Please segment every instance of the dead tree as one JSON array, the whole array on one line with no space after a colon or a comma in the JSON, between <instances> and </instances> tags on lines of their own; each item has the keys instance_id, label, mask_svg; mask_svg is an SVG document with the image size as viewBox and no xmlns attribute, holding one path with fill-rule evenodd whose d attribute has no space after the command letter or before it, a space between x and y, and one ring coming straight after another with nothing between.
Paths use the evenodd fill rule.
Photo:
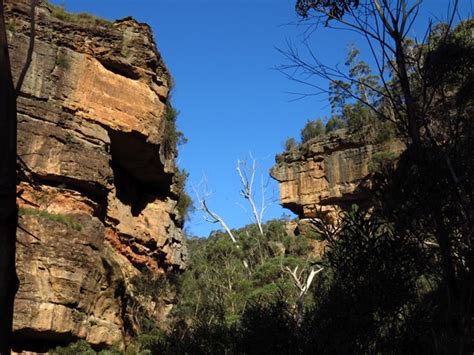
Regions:
<instances>
[{"instance_id":1,"label":"dead tree","mask_svg":"<svg viewBox=\"0 0 474 355\"><path fill-rule=\"evenodd\" d=\"M283 270L289 275L293 285L297 288L299 292L296 303L296 317L297 323L300 323L302 319L304 310L304 299L310 288L315 276L325 268L320 267L317 271L312 267L309 273L305 273L305 268L298 272L299 267L297 266L293 269L286 266Z\"/></svg>"},{"instance_id":2,"label":"dead tree","mask_svg":"<svg viewBox=\"0 0 474 355\"><path fill-rule=\"evenodd\" d=\"M240 192L241 196L245 198L250 205L252 211L252 215L254 220L258 227L259 231L262 236L264 235L263 226L262 222L264 214L266 210L265 199L265 189L262 181L261 188L261 205L259 209L255 201L254 192L254 185L255 177L257 169L256 161L251 155L251 159L252 165L248 170L246 161L238 160L237 165L237 170L240 180L242 186L242 190Z\"/></svg>"},{"instance_id":3,"label":"dead tree","mask_svg":"<svg viewBox=\"0 0 474 355\"><path fill-rule=\"evenodd\" d=\"M219 224L225 231L229 237L236 247L240 249L240 246L232 231L222 217L208 207L207 200L210 195L206 187L206 191L202 197L197 188L193 188L198 204L197 209L203 213L203 217L207 222L215 224ZM249 264L245 258L242 262L245 268L250 272Z\"/></svg>"},{"instance_id":4,"label":"dead tree","mask_svg":"<svg viewBox=\"0 0 474 355\"><path fill-rule=\"evenodd\" d=\"M260 236L264 237L263 222L263 217L267 207L265 201L265 188L263 182L261 188L261 205L259 209L255 200L254 189L254 185L257 169L256 158L255 160L250 153L251 163L250 169L245 161L241 160L237 160L237 170L242 187L240 194L243 198L247 200L251 209L251 217L255 222L258 228ZM207 222L221 225L221 226L225 231L237 248L240 248L239 244L232 231L222 217L213 210L209 208L207 201L210 196L206 186L204 193L201 195L196 187L193 189L198 203L198 209L203 213L203 217ZM250 266L247 260L244 258L243 263L246 269L250 272ZM260 247L260 240L258 240L259 245Z\"/></svg>"}]
</instances>

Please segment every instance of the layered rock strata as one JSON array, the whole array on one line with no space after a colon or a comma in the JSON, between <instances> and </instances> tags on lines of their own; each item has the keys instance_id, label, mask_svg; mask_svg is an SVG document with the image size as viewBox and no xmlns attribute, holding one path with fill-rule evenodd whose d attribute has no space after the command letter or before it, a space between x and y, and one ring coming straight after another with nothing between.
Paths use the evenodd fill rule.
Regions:
<instances>
[{"instance_id":1,"label":"layered rock strata","mask_svg":"<svg viewBox=\"0 0 474 355\"><path fill-rule=\"evenodd\" d=\"M110 23L94 21L88 17L60 16L44 1L37 9L36 44L32 62L18 100L18 148L23 173L19 187L20 221L17 266L21 285L16 298L14 327L18 350L33 350L85 339L97 348L123 344L127 336L127 301L130 279L144 271L156 274L185 269L186 250L181 229L182 219L177 209L177 196L173 184L176 172L174 152L169 150L166 121L164 117L170 86L170 76L156 48L150 27L129 18ZM29 41L29 0L6 0L8 36L14 77L17 78L25 59Z\"/></svg>"},{"instance_id":2,"label":"layered rock strata","mask_svg":"<svg viewBox=\"0 0 474 355\"><path fill-rule=\"evenodd\" d=\"M283 153L277 157L276 165L272 168L270 174L279 184L281 205L296 214L302 219L313 218L323 215L334 221L336 211L346 208L355 203L364 203L368 197L368 190L371 184L369 166L375 154L382 152L390 152L397 155L406 147L401 141L395 140L381 144L364 144L355 140L346 130L339 130L307 142L297 149Z\"/></svg>"}]
</instances>

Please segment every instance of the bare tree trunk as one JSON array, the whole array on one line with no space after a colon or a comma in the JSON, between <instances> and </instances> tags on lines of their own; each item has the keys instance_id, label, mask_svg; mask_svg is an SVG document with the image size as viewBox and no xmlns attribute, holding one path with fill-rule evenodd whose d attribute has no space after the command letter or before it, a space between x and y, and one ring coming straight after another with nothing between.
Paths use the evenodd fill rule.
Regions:
<instances>
[{"instance_id":1,"label":"bare tree trunk","mask_svg":"<svg viewBox=\"0 0 474 355\"><path fill-rule=\"evenodd\" d=\"M4 14L4 1L0 0L0 314L0 354L10 354L12 342L12 332L14 300L19 284L15 266L16 248L16 232L18 213L16 202L16 167L17 143L16 96L10 66Z\"/></svg>"},{"instance_id":2,"label":"bare tree trunk","mask_svg":"<svg viewBox=\"0 0 474 355\"><path fill-rule=\"evenodd\" d=\"M306 278L304 278L304 272L306 267L304 268L298 273L298 265L293 270L287 267L281 269L286 272L291 276L291 280L296 288L300 291L296 302L296 320L299 325L302 322L304 310L304 300L306 295L310 288L314 278L317 274L324 270L322 267L317 270L312 268Z\"/></svg>"},{"instance_id":3,"label":"bare tree trunk","mask_svg":"<svg viewBox=\"0 0 474 355\"><path fill-rule=\"evenodd\" d=\"M411 87L407 71L406 60L405 62L406 57L403 51L403 43L398 32L394 38L396 45L396 57L397 69L404 100L405 100L407 118L408 130L409 135L412 140L415 151L418 151L421 143L420 134L420 128L416 105L411 91Z\"/></svg>"}]
</instances>

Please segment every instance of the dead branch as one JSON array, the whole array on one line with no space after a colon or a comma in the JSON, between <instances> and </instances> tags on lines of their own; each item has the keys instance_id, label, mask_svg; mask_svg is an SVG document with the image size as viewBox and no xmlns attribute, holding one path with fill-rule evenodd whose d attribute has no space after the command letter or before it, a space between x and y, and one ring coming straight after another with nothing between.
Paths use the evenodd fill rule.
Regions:
<instances>
[{"instance_id":1,"label":"dead branch","mask_svg":"<svg viewBox=\"0 0 474 355\"><path fill-rule=\"evenodd\" d=\"M207 222L216 224L220 224L237 248L241 248L237 241L232 231L225 222L223 218L214 211L209 208L206 199L210 195L206 188L206 190L202 198L198 190L198 189L193 186L194 193L196 198L198 202L198 210L203 211L203 217ZM249 264L244 258L243 263L245 268L249 271Z\"/></svg>"},{"instance_id":2,"label":"dead branch","mask_svg":"<svg viewBox=\"0 0 474 355\"><path fill-rule=\"evenodd\" d=\"M246 199L249 203L252 210L252 214L257 225L260 233L263 237L264 234L262 221L264 213L266 209L265 202L265 188L262 181L262 187L261 195L262 200L260 209L258 209L255 202L253 189L256 171L257 169L256 161L250 153L252 163L250 169L246 169L247 165L245 161L237 160L237 171L239 175L240 181L242 185L242 189L239 194Z\"/></svg>"},{"instance_id":3,"label":"dead branch","mask_svg":"<svg viewBox=\"0 0 474 355\"><path fill-rule=\"evenodd\" d=\"M290 275L294 284L300 292L299 297L304 297L308 291L312 283L315 276L319 273L325 269L321 267L316 271L313 267L305 280L303 276L305 269L304 267L298 274L299 267L297 266L292 270L287 265L284 269L285 273L286 272Z\"/></svg>"}]
</instances>

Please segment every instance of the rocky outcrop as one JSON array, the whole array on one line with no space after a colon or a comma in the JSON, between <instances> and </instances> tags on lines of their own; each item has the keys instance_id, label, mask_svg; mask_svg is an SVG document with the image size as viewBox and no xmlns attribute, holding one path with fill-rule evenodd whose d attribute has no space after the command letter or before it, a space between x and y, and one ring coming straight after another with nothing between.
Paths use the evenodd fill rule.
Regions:
<instances>
[{"instance_id":1,"label":"rocky outcrop","mask_svg":"<svg viewBox=\"0 0 474 355\"><path fill-rule=\"evenodd\" d=\"M343 129L305 143L297 149L283 153L277 157L276 165L272 168L270 173L273 178L279 182L280 196L280 202L283 207L287 208L302 218L313 218L322 214L333 220L335 211L346 208L354 203L362 203L367 200L370 186L370 178L369 165L376 154L382 152L400 153L404 148L404 144L397 140L392 141L381 144L364 144L357 141Z\"/></svg>"},{"instance_id":2,"label":"rocky outcrop","mask_svg":"<svg viewBox=\"0 0 474 355\"><path fill-rule=\"evenodd\" d=\"M166 121L164 117L170 86L170 76L156 48L150 27L129 18L110 23L94 21L86 17L58 16L50 5L43 2L37 9L37 38L33 59L18 101L18 147L23 169L22 182L19 186L20 221L17 268L21 284L16 300L14 328L19 350L31 350L54 346L83 338L98 348L123 344L127 337L127 301L130 279L144 271L156 274L185 269L186 250L181 229L182 219L177 209L177 197L173 184L176 171L174 152L169 150ZM14 76L18 76L26 56L29 25L29 0L7 0L6 4L10 53Z\"/></svg>"}]
</instances>

